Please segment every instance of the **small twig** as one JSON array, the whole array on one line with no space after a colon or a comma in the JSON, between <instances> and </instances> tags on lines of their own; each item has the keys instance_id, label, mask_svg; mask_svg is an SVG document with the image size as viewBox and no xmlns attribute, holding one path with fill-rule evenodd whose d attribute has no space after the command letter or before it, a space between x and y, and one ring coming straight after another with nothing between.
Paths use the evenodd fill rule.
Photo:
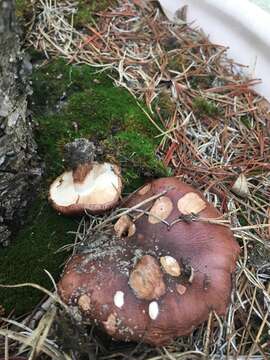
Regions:
<instances>
[{"instance_id":1,"label":"small twig","mask_svg":"<svg viewBox=\"0 0 270 360\"><path fill-rule=\"evenodd\" d=\"M259 224L257 225L243 226L232 228L230 229L233 231L237 231L250 230L254 229L267 228L269 227L269 224Z\"/></svg>"},{"instance_id":2,"label":"small twig","mask_svg":"<svg viewBox=\"0 0 270 360\"><path fill-rule=\"evenodd\" d=\"M205 360L207 360L209 356L209 346L211 330L212 319L213 317L213 313L211 310L208 317L207 327L206 328L205 337L204 341L205 341L204 345L204 349L203 351L205 355Z\"/></svg>"},{"instance_id":3,"label":"small twig","mask_svg":"<svg viewBox=\"0 0 270 360\"><path fill-rule=\"evenodd\" d=\"M203 218L201 217L197 214L190 214L188 215L182 215L180 216L169 224L170 227L180 222L187 222L185 223L194 222L202 222L210 224L219 225L227 227L229 227L230 222L228 220L222 219L216 218L218 219L210 218Z\"/></svg>"},{"instance_id":4,"label":"small twig","mask_svg":"<svg viewBox=\"0 0 270 360\"><path fill-rule=\"evenodd\" d=\"M148 211L147 211L140 209L133 209L133 211L138 212L139 212L141 216L145 215L150 216L154 218L160 222L164 223L165 225L169 227L170 225L166 220L162 219L156 215L151 213ZM138 220L140 216L136 217L135 221L137 221Z\"/></svg>"},{"instance_id":5,"label":"small twig","mask_svg":"<svg viewBox=\"0 0 270 360\"><path fill-rule=\"evenodd\" d=\"M118 214L108 218L105 220L103 222L92 229L94 231L96 231L103 227L107 224L110 223L124 215L126 215L142 206L147 204L159 198L164 195L169 191L173 189L174 188L170 187L166 190L165 190L158 194L151 196L151 197L146 199L138 204L133 206L133 207L127 209Z\"/></svg>"}]
</instances>

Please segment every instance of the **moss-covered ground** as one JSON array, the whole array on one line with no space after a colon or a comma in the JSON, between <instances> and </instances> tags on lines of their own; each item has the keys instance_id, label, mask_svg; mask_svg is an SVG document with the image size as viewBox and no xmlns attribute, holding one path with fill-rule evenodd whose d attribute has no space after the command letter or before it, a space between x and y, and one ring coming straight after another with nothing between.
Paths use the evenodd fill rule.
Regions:
<instances>
[{"instance_id":1,"label":"moss-covered ground","mask_svg":"<svg viewBox=\"0 0 270 360\"><path fill-rule=\"evenodd\" d=\"M194 111L201 114L201 116L205 116L214 117L220 114L220 111L218 107L212 102L202 97L196 97L193 101L193 107Z\"/></svg>"},{"instance_id":2,"label":"moss-covered ground","mask_svg":"<svg viewBox=\"0 0 270 360\"><path fill-rule=\"evenodd\" d=\"M33 94L31 101L31 108L36 126L36 138L39 148L39 153L46 166L44 181L34 206L30 209L26 224L18 234L9 248L0 250L0 283L11 284L26 282L33 282L51 288L51 283L43 269L47 270L57 279L61 270L61 266L67 257L67 253L55 253L58 248L73 241L73 235L68 233L76 230L79 219L71 219L60 216L51 209L47 201L47 193L49 184L64 168L62 157L62 150L64 144L78 137L85 137L95 142L103 148L103 160L108 160L121 164L126 192L132 191L145 180L145 174L151 177L167 175L167 171L155 156L155 150L157 143L155 139L156 131L136 102L128 92L115 86L106 74L98 74L88 66L80 66L68 65L62 60L56 60L44 66L35 69L32 76ZM14 309L18 315L29 311L43 296L39 291L28 288L21 289L1 289L0 302L8 312Z\"/></svg>"},{"instance_id":3,"label":"moss-covered ground","mask_svg":"<svg viewBox=\"0 0 270 360\"><path fill-rule=\"evenodd\" d=\"M98 74L88 66L80 66L66 65L64 61L58 60L35 72L32 79L34 91L32 101L34 115L38 123L37 139L41 153L47 164L47 176L50 181L64 169L62 158L62 149L64 144L76 138L85 137L97 143L103 148L102 160L110 160L121 164L127 191L131 191L142 183L145 172L150 176L159 176L166 173L165 168L155 155L155 148L158 143L155 139L156 130L130 94L125 90L115 87L112 82L106 74Z\"/></svg>"},{"instance_id":4,"label":"moss-covered ground","mask_svg":"<svg viewBox=\"0 0 270 360\"><path fill-rule=\"evenodd\" d=\"M95 1L91 0L79 0L78 3L78 10L74 18L74 25L77 27L83 27L87 25L92 25L95 20L95 18L94 14L101 11L105 10L107 7L116 3L116 0L99 0Z\"/></svg>"},{"instance_id":5,"label":"moss-covered ground","mask_svg":"<svg viewBox=\"0 0 270 360\"><path fill-rule=\"evenodd\" d=\"M77 10L74 16L74 26L79 29L80 28L84 28L88 26L92 26L96 20L96 13L100 12L113 5L116 3L116 0L77 0ZM20 23L23 27L30 20L31 20L36 3L28 0L16 0L16 14L18 19Z\"/></svg>"}]
</instances>

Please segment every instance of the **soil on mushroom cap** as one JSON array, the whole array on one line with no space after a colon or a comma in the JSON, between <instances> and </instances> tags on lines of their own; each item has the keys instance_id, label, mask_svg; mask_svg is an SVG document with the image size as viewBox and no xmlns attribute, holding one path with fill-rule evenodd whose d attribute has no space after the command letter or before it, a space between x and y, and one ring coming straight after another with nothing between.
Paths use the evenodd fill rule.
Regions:
<instances>
[{"instance_id":1,"label":"soil on mushroom cap","mask_svg":"<svg viewBox=\"0 0 270 360\"><path fill-rule=\"evenodd\" d=\"M143 333L142 341L158 346L167 344L176 336L188 335L193 327L197 327L208 318L211 308L220 316L224 315L230 302L231 276L235 268L240 249L231 232L227 227L201 221L199 217L194 221L175 221L181 212L178 208L179 199L185 199L186 194L191 194L196 208L200 210L203 218L220 218L220 212L204 199L199 192L176 178L176 177L153 180L149 197L166 191L166 196L173 206L167 219L168 223L149 223L147 213L136 220L136 233L130 238L121 238L114 234L113 223L110 232L107 228L107 234L98 234L85 237L84 244L78 247L78 252L68 263L59 284L59 294L66 303L76 306L78 295L90 291L94 306L91 313L82 313L84 321L96 320L98 325L103 324L113 310L121 321L115 331L114 338L126 341L138 341ZM130 207L140 203L148 195L141 195L140 190L126 199L125 207ZM124 326L133 331L133 335L122 332ZM136 250L139 250L139 258L134 261ZM107 287L99 286L107 281ZM139 234L145 234L143 239ZM124 264L122 269L120 263Z\"/></svg>"}]
</instances>

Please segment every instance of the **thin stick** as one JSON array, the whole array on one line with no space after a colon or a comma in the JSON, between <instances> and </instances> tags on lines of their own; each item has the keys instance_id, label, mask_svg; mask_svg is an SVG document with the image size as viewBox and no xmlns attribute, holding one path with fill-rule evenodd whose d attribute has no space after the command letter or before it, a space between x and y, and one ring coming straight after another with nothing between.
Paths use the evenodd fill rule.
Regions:
<instances>
[{"instance_id":1,"label":"thin stick","mask_svg":"<svg viewBox=\"0 0 270 360\"><path fill-rule=\"evenodd\" d=\"M126 215L142 206L147 204L159 198L164 195L169 191L173 189L173 187L170 187L166 190L165 190L158 194L151 196L153 197L148 198L136 205L123 211L117 215L115 215L106 219L106 220L92 229L92 230L96 230L95 231L101 228L106 224L110 223L124 215Z\"/></svg>"},{"instance_id":2,"label":"thin stick","mask_svg":"<svg viewBox=\"0 0 270 360\"><path fill-rule=\"evenodd\" d=\"M208 320L205 335L205 340L204 349L203 351L205 355L205 360L207 360L209 356L209 346L211 330L211 325L213 316L213 312L211 310L208 317Z\"/></svg>"}]
</instances>

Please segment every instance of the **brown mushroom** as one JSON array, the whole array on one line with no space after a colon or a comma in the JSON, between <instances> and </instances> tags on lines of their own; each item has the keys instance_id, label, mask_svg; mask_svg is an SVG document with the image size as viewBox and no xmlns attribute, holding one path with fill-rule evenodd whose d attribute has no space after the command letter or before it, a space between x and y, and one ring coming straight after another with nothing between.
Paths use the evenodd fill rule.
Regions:
<instances>
[{"instance_id":1,"label":"brown mushroom","mask_svg":"<svg viewBox=\"0 0 270 360\"><path fill-rule=\"evenodd\" d=\"M117 203L121 194L122 184L120 174L120 169L115 165L108 163L102 163L92 162L78 165L74 170L66 171L51 184L49 192L49 199L53 206L57 211L66 215L74 215L83 213L86 209L89 212L94 214L101 213L114 207Z\"/></svg>"},{"instance_id":2,"label":"brown mushroom","mask_svg":"<svg viewBox=\"0 0 270 360\"><path fill-rule=\"evenodd\" d=\"M127 341L141 341L159 346L167 344L177 336L186 335L208 318L209 313L212 309L219 315L224 315L230 301L232 273L235 268L240 249L229 228L215 222L204 220L220 218L221 213L205 200L201 193L192 187L181 182L176 178L162 178L154 181L143 190L138 191L126 200L125 207L133 207L143 202L143 215L133 214L136 221L136 233L130 237L118 237L113 227L111 234L94 235L84 251L73 256L67 265L59 285L59 294L66 303L80 308L84 319L94 320L114 338ZM155 204L159 195L167 198L163 204L169 204L169 211L164 211L164 208ZM85 312L79 301L84 294L84 299L91 299ZM155 221L149 221L149 216L153 215L153 206L161 216L157 216Z\"/></svg>"}]
</instances>

